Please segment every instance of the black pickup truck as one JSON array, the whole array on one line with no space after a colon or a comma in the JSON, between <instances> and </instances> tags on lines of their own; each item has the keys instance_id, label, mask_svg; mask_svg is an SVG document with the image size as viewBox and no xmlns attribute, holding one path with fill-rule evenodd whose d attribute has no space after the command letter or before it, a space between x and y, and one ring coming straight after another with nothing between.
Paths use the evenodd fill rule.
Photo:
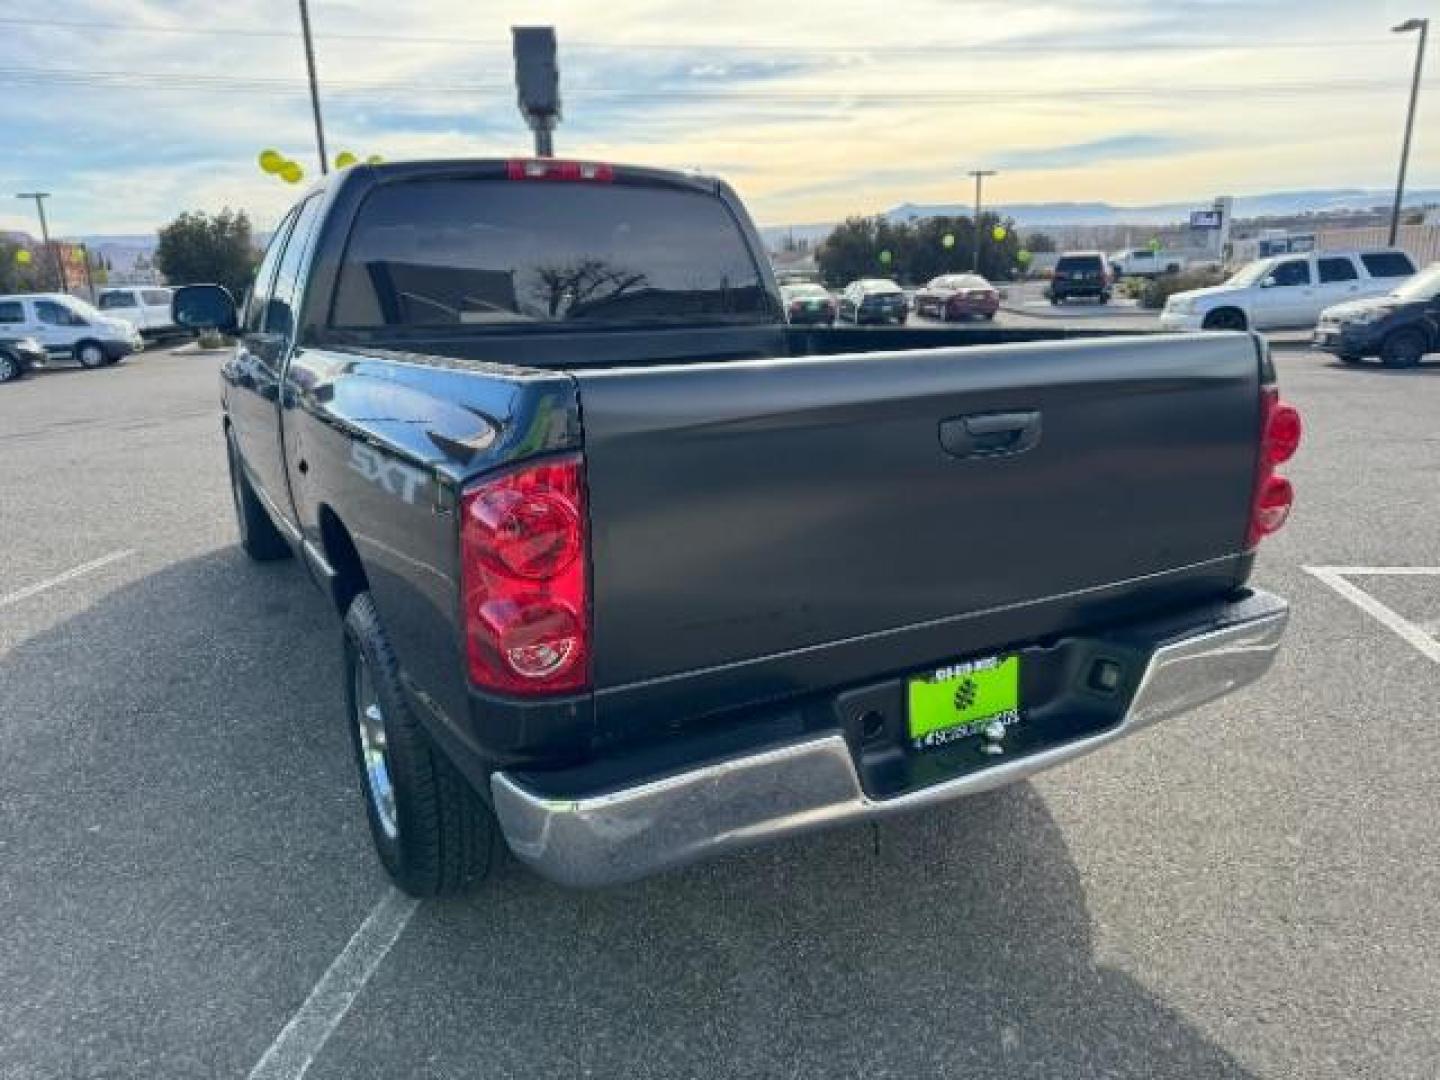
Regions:
<instances>
[{"instance_id":1,"label":"black pickup truck","mask_svg":"<svg viewBox=\"0 0 1440 1080\"><path fill-rule=\"evenodd\" d=\"M732 190L712 177L619 166L527 158L351 167L307 194L278 226L243 311L216 285L179 289L173 304L177 325L222 328L240 339L222 370L223 421L243 548L257 560L298 554L342 618L347 715L376 849L397 884L418 896L456 890L484 876L499 838L542 875L574 885L618 882L767 838L914 809L1018 780L1246 684L1267 670L1283 633L1287 604L1247 585L1258 541L1285 521L1292 488L1275 470L1299 443L1299 416L1279 400L1265 343L1245 333L992 344L999 330L792 328L754 228Z\"/></svg>"}]
</instances>

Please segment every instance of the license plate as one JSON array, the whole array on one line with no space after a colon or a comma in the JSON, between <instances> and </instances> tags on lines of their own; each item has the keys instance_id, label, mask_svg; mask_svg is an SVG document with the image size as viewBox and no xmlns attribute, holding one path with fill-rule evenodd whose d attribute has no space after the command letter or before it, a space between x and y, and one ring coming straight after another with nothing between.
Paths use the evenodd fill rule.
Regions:
<instances>
[{"instance_id":1,"label":"license plate","mask_svg":"<svg viewBox=\"0 0 1440 1080\"><path fill-rule=\"evenodd\" d=\"M907 689L908 731L912 746L917 750L937 747L983 731L994 725L1007 727L1019 720L1019 687L1020 657L1011 655L981 659L947 666L909 680Z\"/></svg>"}]
</instances>

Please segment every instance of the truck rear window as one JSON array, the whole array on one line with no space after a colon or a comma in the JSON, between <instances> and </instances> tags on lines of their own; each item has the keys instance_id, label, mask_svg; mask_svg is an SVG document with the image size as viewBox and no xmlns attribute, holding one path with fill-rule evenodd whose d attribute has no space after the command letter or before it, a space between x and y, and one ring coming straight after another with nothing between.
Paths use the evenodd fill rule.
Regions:
<instances>
[{"instance_id":1,"label":"truck rear window","mask_svg":"<svg viewBox=\"0 0 1440 1080\"><path fill-rule=\"evenodd\" d=\"M752 323L773 321L777 316L738 224L721 200L708 194L645 186L556 182L534 183L469 179L411 181L374 190L361 207L340 270L331 321L336 328L476 326L571 323Z\"/></svg>"}]
</instances>

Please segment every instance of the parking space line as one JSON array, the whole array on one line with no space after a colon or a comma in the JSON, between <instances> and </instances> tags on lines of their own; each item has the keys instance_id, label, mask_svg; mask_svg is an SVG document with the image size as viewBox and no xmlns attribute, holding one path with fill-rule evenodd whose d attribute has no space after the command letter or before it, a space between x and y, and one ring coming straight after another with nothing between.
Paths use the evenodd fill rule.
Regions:
<instances>
[{"instance_id":1,"label":"parking space line","mask_svg":"<svg viewBox=\"0 0 1440 1080\"><path fill-rule=\"evenodd\" d=\"M109 565L135 554L133 550L127 549L112 552L19 590L0 597L0 608L4 608L32 597L42 592Z\"/></svg>"},{"instance_id":2,"label":"parking space line","mask_svg":"<svg viewBox=\"0 0 1440 1080\"><path fill-rule=\"evenodd\" d=\"M1440 576L1440 567L1315 567L1305 566L1305 570L1394 632L1426 657L1440 665L1440 643L1416 624L1405 618L1364 590L1347 579L1346 575L1363 576L1395 575L1400 576Z\"/></svg>"},{"instance_id":3,"label":"parking space line","mask_svg":"<svg viewBox=\"0 0 1440 1080\"><path fill-rule=\"evenodd\" d=\"M304 1075L405 928L418 906L417 900L391 888L375 906L341 952L330 965L297 1011L290 1019L250 1072L247 1080L300 1080Z\"/></svg>"}]
</instances>

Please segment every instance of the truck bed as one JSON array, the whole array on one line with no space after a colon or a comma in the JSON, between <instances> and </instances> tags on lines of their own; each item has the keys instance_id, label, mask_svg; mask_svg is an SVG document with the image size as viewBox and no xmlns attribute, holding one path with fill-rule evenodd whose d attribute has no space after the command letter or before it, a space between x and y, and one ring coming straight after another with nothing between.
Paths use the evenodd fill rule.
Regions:
<instances>
[{"instance_id":1,"label":"truck bed","mask_svg":"<svg viewBox=\"0 0 1440 1080\"><path fill-rule=\"evenodd\" d=\"M576 370L592 520L596 713L601 735L640 737L655 727L825 686L910 670L1097 625L1121 610L1131 617L1224 594L1243 583L1251 561L1243 550L1255 462L1260 346L1244 334L1199 337L942 349L774 360Z\"/></svg>"}]
</instances>

